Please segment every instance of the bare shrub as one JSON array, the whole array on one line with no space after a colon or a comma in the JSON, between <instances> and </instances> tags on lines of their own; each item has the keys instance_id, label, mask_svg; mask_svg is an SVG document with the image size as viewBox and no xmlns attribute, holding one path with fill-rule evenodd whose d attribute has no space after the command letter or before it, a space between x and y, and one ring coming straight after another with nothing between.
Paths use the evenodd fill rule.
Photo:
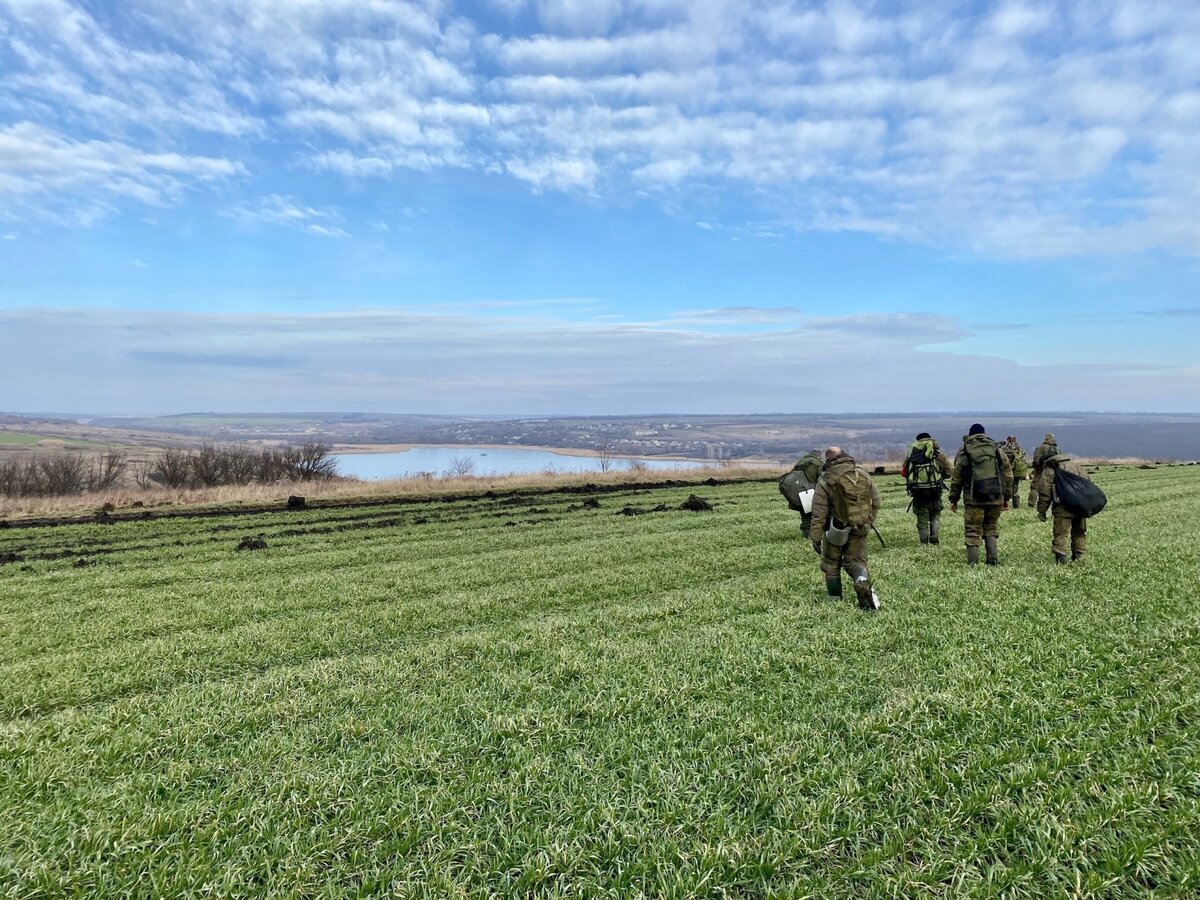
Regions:
<instances>
[{"instance_id":1,"label":"bare shrub","mask_svg":"<svg viewBox=\"0 0 1200 900\"><path fill-rule=\"evenodd\" d=\"M464 477L471 476L475 469L475 462L473 458L460 456L452 459L446 473L451 477Z\"/></svg>"},{"instance_id":2,"label":"bare shrub","mask_svg":"<svg viewBox=\"0 0 1200 900\"><path fill-rule=\"evenodd\" d=\"M129 467L129 461L125 454L119 450L109 449L93 461L88 488L92 491L102 491L111 489L121 484Z\"/></svg>"},{"instance_id":3,"label":"bare shrub","mask_svg":"<svg viewBox=\"0 0 1200 900\"><path fill-rule=\"evenodd\" d=\"M39 493L56 496L80 493L87 488L91 469L86 459L80 453L72 453L42 457L38 461Z\"/></svg>"},{"instance_id":4,"label":"bare shrub","mask_svg":"<svg viewBox=\"0 0 1200 900\"><path fill-rule=\"evenodd\" d=\"M597 466L602 473L607 473L613 468L616 458L611 446L605 443L600 449L596 457Z\"/></svg>"},{"instance_id":5,"label":"bare shrub","mask_svg":"<svg viewBox=\"0 0 1200 900\"><path fill-rule=\"evenodd\" d=\"M195 486L210 487L229 483L227 461L225 453L213 445L205 444L192 454L190 459L191 469L191 484Z\"/></svg>"},{"instance_id":6,"label":"bare shrub","mask_svg":"<svg viewBox=\"0 0 1200 900\"><path fill-rule=\"evenodd\" d=\"M246 447L235 447L224 452L226 457L225 464L227 484L244 485L253 483L258 467L258 454Z\"/></svg>"},{"instance_id":7,"label":"bare shrub","mask_svg":"<svg viewBox=\"0 0 1200 900\"><path fill-rule=\"evenodd\" d=\"M628 469L631 473L638 474L645 474L650 470L650 466L645 460L637 459L632 459L628 461Z\"/></svg>"},{"instance_id":8,"label":"bare shrub","mask_svg":"<svg viewBox=\"0 0 1200 900\"><path fill-rule=\"evenodd\" d=\"M191 483L192 475L191 454L187 451L176 448L166 448L152 461L149 477L153 483L172 488L188 487Z\"/></svg>"},{"instance_id":9,"label":"bare shrub","mask_svg":"<svg viewBox=\"0 0 1200 900\"><path fill-rule=\"evenodd\" d=\"M328 445L314 442L309 442L298 447L288 448L286 453L288 472L293 481L305 481L326 480L337 476L337 463Z\"/></svg>"}]
</instances>

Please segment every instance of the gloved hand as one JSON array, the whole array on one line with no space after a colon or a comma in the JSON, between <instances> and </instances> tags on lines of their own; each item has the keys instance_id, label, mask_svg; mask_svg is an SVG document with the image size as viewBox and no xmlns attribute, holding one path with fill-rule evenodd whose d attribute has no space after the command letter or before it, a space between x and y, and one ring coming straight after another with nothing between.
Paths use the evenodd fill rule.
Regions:
<instances>
[{"instance_id":1,"label":"gloved hand","mask_svg":"<svg viewBox=\"0 0 1200 900\"><path fill-rule=\"evenodd\" d=\"M1009 508L1009 503L1007 500L1003 502L1001 507L1002 511L1007 511Z\"/></svg>"},{"instance_id":2,"label":"gloved hand","mask_svg":"<svg viewBox=\"0 0 1200 900\"><path fill-rule=\"evenodd\" d=\"M1040 522L1047 522L1047 515L1046 511L1041 511L1038 516Z\"/></svg>"},{"instance_id":3,"label":"gloved hand","mask_svg":"<svg viewBox=\"0 0 1200 900\"><path fill-rule=\"evenodd\" d=\"M821 542L816 540L811 541L814 550L819 556L821 552Z\"/></svg>"},{"instance_id":4,"label":"gloved hand","mask_svg":"<svg viewBox=\"0 0 1200 900\"><path fill-rule=\"evenodd\" d=\"M952 502L949 507L951 512L957 512L958 506L958 502Z\"/></svg>"}]
</instances>

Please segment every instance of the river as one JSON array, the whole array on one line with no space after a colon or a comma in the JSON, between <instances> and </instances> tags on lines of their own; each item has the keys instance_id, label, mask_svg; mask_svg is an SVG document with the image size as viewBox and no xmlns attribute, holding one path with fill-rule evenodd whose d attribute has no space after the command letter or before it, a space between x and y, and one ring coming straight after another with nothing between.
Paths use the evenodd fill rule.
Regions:
<instances>
[{"instance_id":1,"label":"river","mask_svg":"<svg viewBox=\"0 0 1200 900\"><path fill-rule=\"evenodd\" d=\"M427 473L442 476L448 474L456 460L471 460L473 467L470 474L479 476L542 473L552 470L556 473L600 473L600 462L596 457L571 455L538 449L506 447L415 447L407 451L380 453L336 453L339 474L366 480L401 478ZM703 467L708 464L700 461L672 460L641 460L652 470ZM631 459L617 457L611 460L610 472L628 469Z\"/></svg>"}]
</instances>

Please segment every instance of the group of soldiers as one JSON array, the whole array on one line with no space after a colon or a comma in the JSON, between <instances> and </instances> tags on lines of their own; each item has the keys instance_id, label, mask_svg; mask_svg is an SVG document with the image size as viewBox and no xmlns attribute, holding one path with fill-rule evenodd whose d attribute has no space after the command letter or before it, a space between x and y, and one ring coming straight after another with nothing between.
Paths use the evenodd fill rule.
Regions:
<instances>
[{"instance_id":1,"label":"group of soldiers","mask_svg":"<svg viewBox=\"0 0 1200 900\"><path fill-rule=\"evenodd\" d=\"M987 434L983 424L972 424L952 463L929 432L919 433L908 449L901 471L915 516L919 542L923 545L939 545L943 495L949 480L949 510L956 513L962 502L967 564L977 565L982 545L985 565L998 565L999 524L1002 511L1020 508L1020 483L1030 477L1027 503L1044 523L1049 512L1053 518L1052 548L1056 564L1080 560L1086 550L1087 519L1067 508L1055 492L1055 478L1060 470L1090 481L1085 470L1068 455L1060 452L1054 435L1048 432L1029 462L1014 435L999 443ZM810 450L780 481L780 489L793 509L800 511L802 532L819 555L829 598L842 599L842 570L850 575L860 608L878 611L880 602L868 569L868 540L883 502L872 475L838 446L824 451Z\"/></svg>"}]
</instances>

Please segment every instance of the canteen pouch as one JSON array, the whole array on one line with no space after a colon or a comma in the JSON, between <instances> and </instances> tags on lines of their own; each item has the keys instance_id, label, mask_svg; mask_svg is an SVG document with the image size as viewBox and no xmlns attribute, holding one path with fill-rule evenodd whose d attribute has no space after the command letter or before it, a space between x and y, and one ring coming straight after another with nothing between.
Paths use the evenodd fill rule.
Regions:
<instances>
[{"instance_id":1,"label":"canteen pouch","mask_svg":"<svg viewBox=\"0 0 1200 900\"><path fill-rule=\"evenodd\" d=\"M801 508L804 514L811 514L815 492L814 488L799 493L799 499Z\"/></svg>"},{"instance_id":2,"label":"canteen pouch","mask_svg":"<svg viewBox=\"0 0 1200 900\"><path fill-rule=\"evenodd\" d=\"M824 535L825 540L832 546L841 547L846 545L851 536L852 526L848 524L839 527L836 521L831 522Z\"/></svg>"}]
</instances>

